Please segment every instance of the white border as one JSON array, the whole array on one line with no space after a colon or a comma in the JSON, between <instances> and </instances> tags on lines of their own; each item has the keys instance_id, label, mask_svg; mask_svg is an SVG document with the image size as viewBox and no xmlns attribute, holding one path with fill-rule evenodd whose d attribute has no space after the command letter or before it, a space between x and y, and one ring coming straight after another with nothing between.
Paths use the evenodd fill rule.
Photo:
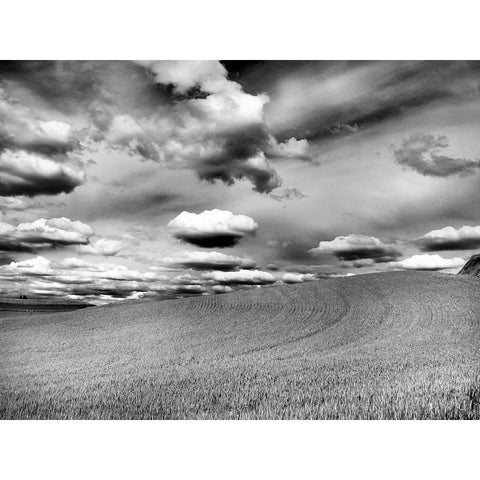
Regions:
<instances>
[{"instance_id":1,"label":"white border","mask_svg":"<svg viewBox=\"0 0 480 480\"><path fill-rule=\"evenodd\" d=\"M336 478L359 479L409 479L474 478L468 474L477 473L478 442L472 441L478 432L478 422L366 421L349 422L345 421L167 421L161 422L121 421L5 421L1 425L0 449L2 458L0 470L4 479L46 479L50 480L135 479L159 478L218 479L222 480Z\"/></svg>"},{"instance_id":2,"label":"white border","mask_svg":"<svg viewBox=\"0 0 480 480\"><path fill-rule=\"evenodd\" d=\"M396 2L375 0L329 2L300 0L290 1L244 0L232 3L226 0L126 1L87 0L79 1L52 0L34 1L17 0L1 6L0 59L314 59L479 59L477 2L465 0L448 1L406 0ZM467 478L478 472L478 422L111 422L64 422L2 421L0 425L0 474L7 479L106 479L187 478L191 479L320 478L416 479Z\"/></svg>"},{"instance_id":3,"label":"white border","mask_svg":"<svg viewBox=\"0 0 480 480\"><path fill-rule=\"evenodd\" d=\"M67 2L63 0L18 0L1 4L0 59L274 59L478 59L478 3L473 0L405 0L401 1L373 0L343 0L336 2L316 0L244 0L237 2L222 0L177 0L170 2L155 0L81 0Z\"/></svg>"}]
</instances>

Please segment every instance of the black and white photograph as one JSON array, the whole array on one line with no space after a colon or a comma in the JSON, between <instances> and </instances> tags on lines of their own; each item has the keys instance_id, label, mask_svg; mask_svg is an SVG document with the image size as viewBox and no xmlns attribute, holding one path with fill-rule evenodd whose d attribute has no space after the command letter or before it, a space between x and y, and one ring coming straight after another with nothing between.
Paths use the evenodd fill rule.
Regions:
<instances>
[{"instance_id":1,"label":"black and white photograph","mask_svg":"<svg viewBox=\"0 0 480 480\"><path fill-rule=\"evenodd\" d=\"M0 413L3 418L154 419L475 419L480 417L479 323L480 305L480 133L480 62L365 61L45 61L1 62L1 294L2 392Z\"/></svg>"},{"instance_id":2,"label":"black and white photograph","mask_svg":"<svg viewBox=\"0 0 480 480\"><path fill-rule=\"evenodd\" d=\"M480 61L467 58L301 58L217 57L172 58L165 44L154 59L139 52L137 58L57 58L53 56L0 58L0 427L28 421L115 420L142 420L161 429L166 420L235 422L251 421L314 421L320 430L326 421L480 420Z\"/></svg>"}]
</instances>

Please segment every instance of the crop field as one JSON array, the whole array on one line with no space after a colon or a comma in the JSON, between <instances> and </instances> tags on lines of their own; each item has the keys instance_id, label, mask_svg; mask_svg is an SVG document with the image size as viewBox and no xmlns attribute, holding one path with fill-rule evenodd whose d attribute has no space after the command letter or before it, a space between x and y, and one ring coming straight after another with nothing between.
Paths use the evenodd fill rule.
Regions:
<instances>
[{"instance_id":1,"label":"crop field","mask_svg":"<svg viewBox=\"0 0 480 480\"><path fill-rule=\"evenodd\" d=\"M302 284L240 291L228 294L154 302L135 302L83 309L70 312L0 318L0 417L6 419L428 419L480 419L480 282L478 278L421 272L393 272L314 281Z\"/></svg>"}]
</instances>

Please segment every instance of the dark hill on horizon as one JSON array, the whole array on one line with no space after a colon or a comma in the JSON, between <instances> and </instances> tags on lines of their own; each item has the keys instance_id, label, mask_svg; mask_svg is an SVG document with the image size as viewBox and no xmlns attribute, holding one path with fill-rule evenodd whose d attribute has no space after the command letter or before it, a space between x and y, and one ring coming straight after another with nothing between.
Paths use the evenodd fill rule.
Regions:
<instances>
[{"instance_id":1,"label":"dark hill on horizon","mask_svg":"<svg viewBox=\"0 0 480 480\"><path fill-rule=\"evenodd\" d=\"M0 418L395 418L480 418L480 290L477 278L422 272L391 272L315 281L303 284L238 291L229 294L152 302L117 304L49 315L0 319Z\"/></svg>"},{"instance_id":2,"label":"dark hill on horizon","mask_svg":"<svg viewBox=\"0 0 480 480\"><path fill-rule=\"evenodd\" d=\"M471 257L460 271L458 274L461 275L468 275L476 277L480 277L480 254L476 254Z\"/></svg>"}]
</instances>

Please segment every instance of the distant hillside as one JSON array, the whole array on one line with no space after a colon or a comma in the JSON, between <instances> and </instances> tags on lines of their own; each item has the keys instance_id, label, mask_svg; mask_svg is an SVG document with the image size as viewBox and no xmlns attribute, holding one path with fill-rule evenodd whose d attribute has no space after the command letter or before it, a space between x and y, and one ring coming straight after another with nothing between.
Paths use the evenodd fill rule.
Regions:
<instances>
[{"instance_id":1,"label":"distant hillside","mask_svg":"<svg viewBox=\"0 0 480 480\"><path fill-rule=\"evenodd\" d=\"M67 312L91 306L88 303L61 299L28 298L24 295L20 298L16 298L0 297L0 317L8 316L12 313L16 313L23 312L31 314L54 312Z\"/></svg>"},{"instance_id":2,"label":"distant hillside","mask_svg":"<svg viewBox=\"0 0 480 480\"><path fill-rule=\"evenodd\" d=\"M109 305L63 313L0 319L0 418L104 418L113 419L284 418L465 418L480 419L480 290L477 278L424 272L391 272L315 281L302 284L241 291L220 295L161 301Z\"/></svg>"},{"instance_id":3,"label":"distant hillside","mask_svg":"<svg viewBox=\"0 0 480 480\"><path fill-rule=\"evenodd\" d=\"M480 277L480 254L477 254L472 256L469 260L464 266L459 273L459 275L468 275L476 277Z\"/></svg>"}]
</instances>

